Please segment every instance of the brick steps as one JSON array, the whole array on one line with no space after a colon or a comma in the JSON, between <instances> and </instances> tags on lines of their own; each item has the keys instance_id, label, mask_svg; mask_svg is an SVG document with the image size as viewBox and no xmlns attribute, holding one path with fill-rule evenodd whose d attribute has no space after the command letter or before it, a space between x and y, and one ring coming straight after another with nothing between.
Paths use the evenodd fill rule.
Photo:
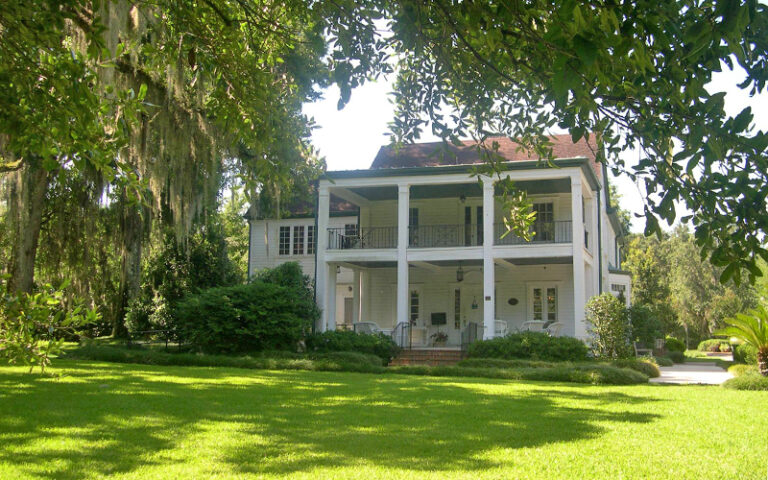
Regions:
<instances>
[{"instance_id":1,"label":"brick steps","mask_svg":"<svg viewBox=\"0 0 768 480\"><path fill-rule=\"evenodd\" d=\"M395 358L390 362L389 366L410 365L428 365L432 366L449 365L454 365L464 358L464 352L459 350L437 349L421 350L415 349L413 350L404 350Z\"/></svg>"}]
</instances>

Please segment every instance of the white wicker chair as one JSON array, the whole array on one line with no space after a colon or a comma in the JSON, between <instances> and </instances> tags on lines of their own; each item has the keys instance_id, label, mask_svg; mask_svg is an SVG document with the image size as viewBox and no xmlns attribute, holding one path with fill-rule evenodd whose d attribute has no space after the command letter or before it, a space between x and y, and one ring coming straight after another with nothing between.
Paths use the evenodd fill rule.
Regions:
<instances>
[{"instance_id":1,"label":"white wicker chair","mask_svg":"<svg viewBox=\"0 0 768 480\"><path fill-rule=\"evenodd\" d=\"M506 335L508 330L508 324L506 321L497 319L494 323L495 328L494 329L494 335L497 337Z\"/></svg>"},{"instance_id":2,"label":"white wicker chair","mask_svg":"<svg viewBox=\"0 0 768 480\"><path fill-rule=\"evenodd\" d=\"M549 334L549 335L554 337L559 336L561 330L564 324L561 322L554 322L547 327L546 330Z\"/></svg>"},{"instance_id":3,"label":"white wicker chair","mask_svg":"<svg viewBox=\"0 0 768 480\"><path fill-rule=\"evenodd\" d=\"M539 332L544 332L544 326L543 328L545 322L536 320L531 321L527 321L522 324L522 331Z\"/></svg>"}]
</instances>

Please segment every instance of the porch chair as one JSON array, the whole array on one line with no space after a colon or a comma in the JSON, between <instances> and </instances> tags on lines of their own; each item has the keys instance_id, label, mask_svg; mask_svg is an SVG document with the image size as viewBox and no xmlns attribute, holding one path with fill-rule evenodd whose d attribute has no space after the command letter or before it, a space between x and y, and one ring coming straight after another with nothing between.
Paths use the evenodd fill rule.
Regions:
<instances>
[{"instance_id":1,"label":"porch chair","mask_svg":"<svg viewBox=\"0 0 768 480\"><path fill-rule=\"evenodd\" d=\"M522 331L539 332L543 332L544 328L543 326L545 322L536 320L531 321L527 321L522 324Z\"/></svg>"},{"instance_id":2,"label":"porch chair","mask_svg":"<svg viewBox=\"0 0 768 480\"><path fill-rule=\"evenodd\" d=\"M354 324L354 330L356 333L369 334L381 333L382 329L374 322L359 322Z\"/></svg>"},{"instance_id":3,"label":"porch chair","mask_svg":"<svg viewBox=\"0 0 768 480\"><path fill-rule=\"evenodd\" d=\"M559 336L559 334L563 326L563 322L554 322L552 323L546 327L546 330L549 335L553 337Z\"/></svg>"},{"instance_id":4,"label":"porch chair","mask_svg":"<svg viewBox=\"0 0 768 480\"><path fill-rule=\"evenodd\" d=\"M507 322L505 321L496 319L494 325L495 326L494 331L494 335L497 337L501 336L505 336L507 334L508 326Z\"/></svg>"}]
</instances>

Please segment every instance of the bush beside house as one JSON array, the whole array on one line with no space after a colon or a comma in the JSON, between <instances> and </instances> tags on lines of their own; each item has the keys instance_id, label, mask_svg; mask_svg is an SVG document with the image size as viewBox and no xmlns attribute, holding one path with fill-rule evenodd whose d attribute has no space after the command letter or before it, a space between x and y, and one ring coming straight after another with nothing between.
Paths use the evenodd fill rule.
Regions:
<instances>
[{"instance_id":1,"label":"bush beside house","mask_svg":"<svg viewBox=\"0 0 768 480\"><path fill-rule=\"evenodd\" d=\"M361 334L351 331L328 331L320 333L316 333L308 335L305 340L307 352L357 352L375 355L379 357L387 364L399 353L399 348L394 341L390 337L380 333L376 334Z\"/></svg>"},{"instance_id":2,"label":"bush beside house","mask_svg":"<svg viewBox=\"0 0 768 480\"><path fill-rule=\"evenodd\" d=\"M592 297L586 305L586 317L591 337L591 344L593 352L596 357L613 359L631 357L634 353L631 343L632 335L629 312L623 303L613 295L609 293L603 293L598 296Z\"/></svg>"},{"instance_id":3,"label":"bush beside house","mask_svg":"<svg viewBox=\"0 0 768 480\"><path fill-rule=\"evenodd\" d=\"M467 356L472 358L524 359L551 361L582 361L587 359L588 350L586 345L579 339L568 337L551 337L547 333L529 332L522 332L496 338L474 342L468 347Z\"/></svg>"},{"instance_id":4,"label":"bush beside house","mask_svg":"<svg viewBox=\"0 0 768 480\"><path fill-rule=\"evenodd\" d=\"M309 278L302 273L298 264L290 262L261 274L249 284L208 289L196 294L187 296L178 302L174 312L175 328L181 339L204 352L227 353L258 351L272 349L296 350L298 343L319 317L320 313L313 299Z\"/></svg>"}]
</instances>

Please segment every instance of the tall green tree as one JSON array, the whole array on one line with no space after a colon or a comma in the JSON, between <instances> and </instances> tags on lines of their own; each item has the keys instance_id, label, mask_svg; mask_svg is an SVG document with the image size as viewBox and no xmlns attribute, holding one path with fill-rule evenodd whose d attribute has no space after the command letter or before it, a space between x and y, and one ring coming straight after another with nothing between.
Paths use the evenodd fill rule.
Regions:
<instances>
[{"instance_id":1,"label":"tall green tree","mask_svg":"<svg viewBox=\"0 0 768 480\"><path fill-rule=\"evenodd\" d=\"M716 266L723 267L722 280L760 275L755 259L768 256L762 240L768 229L765 199L768 194L768 133L753 128L753 112L748 107L733 118L724 111L724 93L706 90L715 73L727 68L743 69L745 76L739 87L751 94L765 91L768 78L768 7L756 0L648 1L627 2L538 0L519 2L434 0L430 2L412 1L383 2L392 29L391 48L399 54L394 133L396 140L414 140L426 128L452 141L469 134L481 138L500 133L511 136L542 156L552 152L544 134L555 126L569 131L574 140L587 137L596 141L598 158L644 183L650 199L645 209L646 233L660 232L659 221L675 222L677 201L695 214L682 220L694 225L696 244ZM631 168L620 159L619 153L638 147L644 158Z\"/></svg>"}]
</instances>

